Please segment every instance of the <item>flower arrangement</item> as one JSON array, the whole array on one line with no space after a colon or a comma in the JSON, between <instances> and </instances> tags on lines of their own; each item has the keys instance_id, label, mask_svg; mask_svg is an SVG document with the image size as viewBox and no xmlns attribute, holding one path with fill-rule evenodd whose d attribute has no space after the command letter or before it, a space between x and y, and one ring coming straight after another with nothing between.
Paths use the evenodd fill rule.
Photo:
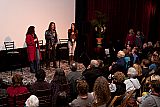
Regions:
<instances>
[{"instance_id":1,"label":"flower arrangement","mask_svg":"<svg viewBox=\"0 0 160 107\"><path fill-rule=\"evenodd\" d=\"M105 26L107 19L105 15L104 13L103 15L103 13L99 11L95 11L95 14L96 18L91 21L91 24L94 29L96 34L95 33L97 39L98 38L103 38L104 36L105 31L106 33L106 24Z\"/></svg>"}]
</instances>

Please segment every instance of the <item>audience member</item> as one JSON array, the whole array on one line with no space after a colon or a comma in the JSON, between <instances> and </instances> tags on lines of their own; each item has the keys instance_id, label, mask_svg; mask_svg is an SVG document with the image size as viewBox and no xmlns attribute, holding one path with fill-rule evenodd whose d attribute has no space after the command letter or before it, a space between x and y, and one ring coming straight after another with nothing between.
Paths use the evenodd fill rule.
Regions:
<instances>
[{"instance_id":1,"label":"audience member","mask_svg":"<svg viewBox=\"0 0 160 107\"><path fill-rule=\"evenodd\" d=\"M142 47L140 56L140 60L144 59L148 59L148 52L147 43L144 43Z\"/></svg>"},{"instance_id":2,"label":"audience member","mask_svg":"<svg viewBox=\"0 0 160 107\"><path fill-rule=\"evenodd\" d=\"M142 75L142 69L140 64L135 63L134 65L133 63L133 69L134 67L137 72L137 79L140 81L142 81L143 76Z\"/></svg>"},{"instance_id":3,"label":"audience member","mask_svg":"<svg viewBox=\"0 0 160 107\"><path fill-rule=\"evenodd\" d=\"M125 53L123 51L119 51L117 54L117 58L118 58L116 62L113 62L112 67L113 68L117 68L117 71L120 71L124 73L125 74L126 74L125 70L126 72L126 63L124 57L125 57ZM116 72L111 72L114 73Z\"/></svg>"},{"instance_id":4,"label":"audience member","mask_svg":"<svg viewBox=\"0 0 160 107\"><path fill-rule=\"evenodd\" d=\"M160 41L157 41L154 46L154 51L156 51L160 52Z\"/></svg>"},{"instance_id":5,"label":"audience member","mask_svg":"<svg viewBox=\"0 0 160 107\"><path fill-rule=\"evenodd\" d=\"M79 80L77 84L77 89L79 94L78 95L77 99L73 100L70 104L71 107L92 107L92 106L94 99L93 95L90 93L88 93L88 89L89 89L87 82L84 80Z\"/></svg>"},{"instance_id":6,"label":"audience member","mask_svg":"<svg viewBox=\"0 0 160 107\"><path fill-rule=\"evenodd\" d=\"M67 78L69 82L70 88L70 90L71 100L75 99L77 97L78 93L76 88L77 80L80 80L82 76L81 72L77 71L77 63L72 63L70 67L71 70L68 75L66 75Z\"/></svg>"},{"instance_id":7,"label":"audience member","mask_svg":"<svg viewBox=\"0 0 160 107\"><path fill-rule=\"evenodd\" d=\"M91 60L90 64L88 68L89 69L87 69L81 74L85 77L84 78L88 84L89 86L89 92L92 92L93 90L94 83L97 78L102 75L99 68L98 69L99 65L99 64L97 60Z\"/></svg>"},{"instance_id":8,"label":"audience member","mask_svg":"<svg viewBox=\"0 0 160 107\"><path fill-rule=\"evenodd\" d=\"M22 81L23 79L21 75L17 74L15 74L12 78L12 85L7 88L7 93L10 100L9 99L9 103L10 107L14 107L14 96L25 93L29 92L28 91L28 89L24 86L23 85Z\"/></svg>"},{"instance_id":9,"label":"audience member","mask_svg":"<svg viewBox=\"0 0 160 107\"><path fill-rule=\"evenodd\" d=\"M50 89L51 88L49 83L45 81L46 74L44 70L42 69L38 70L35 75L35 76L37 80L37 81L30 86L30 91L33 95L34 94L38 91L36 90L43 90Z\"/></svg>"},{"instance_id":10,"label":"audience member","mask_svg":"<svg viewBox=\"0 0 160 107\"><path fill-rule=\"evenodd\" d=\"M142 103L142 107L160 107L160 81L152 81L151 86L151 92L152 90L151 95L148 96Z\"/></svg>"},{"instance_id":11,"label":"audience member","mask_svg":"<svg viewBox=\"0 0 160 107\"><path fill-rule=\"evenodd\" d=\"M25 107L39 107L39 100L35 95L31 95L26 101L25 103Z\"/></svg>"},{"instance_id":12,"label":"audience member","mask_svg":"<svg viewBox=\"0 0 160 107\"><path fill-rule=\"evenodd\" d=\"M118 71L119 72L114 73L113 82L116 86L116 91L114 93L110 93L114 96L112 97L121 95L125 94L126 90L126 84L124 84L125 76L123 73Z\"/></svg>"},{"instance_id":13,"label":"audience member","mask_svg":"<svg viewBox=\"0 0 160 107\"><path fill-rule=\"evenodd\" d=\"M158 67L160 60L159 59L159 55L157 51L156 51L152 54L151 59L151 64L149 66L149 70L154 70L155 71Z\"/></svg>"},{"instance_id":14,"label":"audience member","mask_svg":"<svg viewBox=\"0 0 160 107\"><path fill-rule=\"evenodd\" d=\"M109 88L109 84L107 80L107 79L102 76L101 76L97 78L94 85L93 92L94 100L94 104L92 104L97 106L95 107L106 107L110 101L111 97L110 89Z\"/></svg>"},{"instance_id":15,"label":"audience member","mask_svg":"<svg viewBox=\"0 0 160 107\"><path fill-rule=\"evenodd\" d=\"M0 78L0 98L4 96L7 96L6 88L5 90L2 86L3 82L3 80L4 79Z\"/></svg>"},{"instance_id":16,"label":"audience member","mask_svg":"<svg viewBox=\"0 0 160 107\"><path fill-rule=\"evenodd\" d=\"M135 47L134 49L133 47L132 52L130 56L131 61L131 65L132 67L134 63L139 63L139 57L137 53L137 49Z\"/></svg>"},{"instance_id":17,"label":"audience member","mask_svg":"<svg viewBox=\"0 0 160 107\"><path fill-rule=\"evenodd\" d=\"M51 82L51 93L52 107L66 107L68 104L68 98L70 97L66 97L69 95L69 87L67 79L63 70L59 68L58 67L55 71L55 73L52 81Z\"/></svg>"},{"instance_id":18,"label":"audience member","mask_svg":"<svg viewBox=\"0 0 160 107\"><path fill-rule=\"evenodd\" d=\"M136 77L138 73L137 72L133 67L131 67L128 69L128 73L127 74L129 78L124 81L124 82L126 85L126 92L130 92L132 90L140 89L141 86L138 79Z\"/></svg>"},{"instance_id":19,"label":"audience member","mask_svg":"<svg viewBox=\"0 0 160 107\"><path fill-rule=\"evenodd\" d=\"M147 77L149 74L150 70L149 69L150 61L147 59L143 59L141 63L142 69L142 75L143 77Z\"/></svg>"}]
</instances>

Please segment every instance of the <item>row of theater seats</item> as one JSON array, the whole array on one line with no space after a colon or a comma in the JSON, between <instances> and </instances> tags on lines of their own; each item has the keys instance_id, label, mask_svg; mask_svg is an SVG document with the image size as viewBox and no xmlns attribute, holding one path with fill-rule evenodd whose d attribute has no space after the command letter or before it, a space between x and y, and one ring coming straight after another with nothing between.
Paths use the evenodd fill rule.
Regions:
<instances>
[{"instance_id":1,"label":"row of theater seats","mask_svg":"<svg viewBox=\"0 0 160 107\"><path fill-rule=\"evenodd\" d=\"M26 101L29 97L31 94L30 92L22 94L18 95L13 97L15 98L11 98L7 96L5 97L0 98L0 107L24 107ZM39 107L51 107L51 96L50 92L51 94L50 90L39 90L34 94L38 97L39 101ZM10 102L15 102L13 103Z\"/></svg>"}]
</instances>

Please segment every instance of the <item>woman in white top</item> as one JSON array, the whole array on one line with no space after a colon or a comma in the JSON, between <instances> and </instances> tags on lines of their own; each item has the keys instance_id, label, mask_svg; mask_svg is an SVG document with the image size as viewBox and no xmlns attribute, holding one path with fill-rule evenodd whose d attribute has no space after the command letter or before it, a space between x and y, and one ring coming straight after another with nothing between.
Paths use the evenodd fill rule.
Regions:
<instances>
[{"instance_id":1,"label":"woman in white top","mask_svg":"<svg viewBox=\"0 0 160 107\"><path fill-rule=\"evenodd\" d=\"M141 86L138 79L135 77L139 74L138 73L135 69L136 68L131 67L128 69L128 73L127 74L129 78L124 81L124 82L126 85L126 92L128 92L132 90L140 89Z\"/></svg>"}]
</instances>

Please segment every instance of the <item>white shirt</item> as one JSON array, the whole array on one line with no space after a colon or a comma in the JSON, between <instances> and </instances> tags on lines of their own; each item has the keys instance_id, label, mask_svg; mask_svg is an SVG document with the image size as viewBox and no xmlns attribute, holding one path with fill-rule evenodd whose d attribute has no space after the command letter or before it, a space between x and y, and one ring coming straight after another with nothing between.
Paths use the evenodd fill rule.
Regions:
<instances>
[{"instance_id":1,"label":"white shirt","mask_svg":"<svg viewBox=\"0 0 160 107\"><path fill-rule=\"evenodd\" d=\"M131 78L124 81L124 82L126 85L126 91L129 92L129 91L139 89L141 86L138 79L136 77L135 79Z\"/></svg>"}]
</instances>

